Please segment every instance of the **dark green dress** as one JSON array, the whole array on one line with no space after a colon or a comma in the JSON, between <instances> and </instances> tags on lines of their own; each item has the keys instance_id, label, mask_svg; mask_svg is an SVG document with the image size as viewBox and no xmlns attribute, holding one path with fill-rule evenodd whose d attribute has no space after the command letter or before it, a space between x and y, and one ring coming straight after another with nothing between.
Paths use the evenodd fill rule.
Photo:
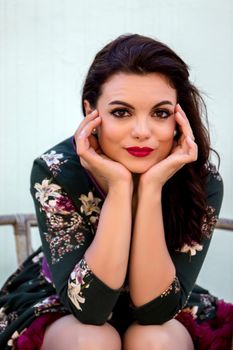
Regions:
<instances>
[{"instance_id":1,"label":"dark green dress","mask_svg":"<svg viewBox=\"0 0 233 350\"><path fill-rule=\"evenodd\" d=\"M191 246L184 245L181 250L170 252L176 269L176 277L167 290L150 302L138 308L131 304L127 283L119 290L112 290L93 273L85 260L84 254L94 237L104 199L104 195L92 177L81 165L72 143L72 137L57 145L35 160L31 176L31 193L34 200L42 244L41 248L31 256L27 260L8 280L0 291L0 349L17 349L17 341L39 315L55 313L61 315L72 313L80 322L99 325L108 321L123 333L127 326L135 320L141 324L161 324L177 315L184 308L189 306L191 310L195 303L195 293L191 293L204 260L210 243L212 234L221 206L223 191L222 179L214 167L209 166L209 174L206 185L206 193L208 205L207 212L212 219L199 228L206 234L201 246L195 243ZM201 314L204 309L201 305L196 315Z\"/></svg>"}]
</instances>

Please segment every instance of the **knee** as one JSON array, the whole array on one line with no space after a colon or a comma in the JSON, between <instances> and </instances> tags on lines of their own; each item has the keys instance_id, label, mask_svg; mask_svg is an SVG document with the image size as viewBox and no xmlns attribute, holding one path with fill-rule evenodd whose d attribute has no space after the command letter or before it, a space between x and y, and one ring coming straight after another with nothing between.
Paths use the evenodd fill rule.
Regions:
<instances>
[{"instance_id":1,"label":"knee","mask_svg":"<svg viewBox=\"0 0 233 350\"><path fill-rule=\"evenodd\" d=\"M125 350L162 350L169 349L171 344L171 340L168 334L163 329L161 326L150 326L132 325L127 331L124 338L124 346Z\"/></svg>"},{"instance_id":2,"label":"knee","mask_svg":"<svg viewBox=\"0 0 233 350\"><path fill-rule=\"evenodd\" d=\"M84 332L77 334L76 341L75 340L76 345L76 349L81 350L110 350L108 349L115 350L120 350L121 348L121 341L120 337L118 333L114 328L107 324L106 324L102 326L90 326L90 330L86 332Z\"/></svg>"},{"instance_id":3,"label":"knee","mask_svg":"<svg viewBox=\"0 0 233 350\"><path fill-rule=\"evenodd\" d=\"M46 331L44 339L42 346L40 350L99 350L121 350L121 341L120 337L118 333L113 327L108 324L105 324L101 326L82 324L71 315L63 317L56 321L51 326L50 325Z\"/></svg>"}]
</instances>

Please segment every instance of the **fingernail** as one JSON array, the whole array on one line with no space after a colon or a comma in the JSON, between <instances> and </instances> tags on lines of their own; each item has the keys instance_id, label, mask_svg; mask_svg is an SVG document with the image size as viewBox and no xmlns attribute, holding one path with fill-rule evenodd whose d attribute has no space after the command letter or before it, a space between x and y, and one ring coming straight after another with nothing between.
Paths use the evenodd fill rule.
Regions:
<instances>
[{"instance_id":1,"label":"fingernail","mask_svg":"<svg viewBox=\"0 0 233 350\"><path fill-rule=\"evenodd\" d=\"M96 114L97 110L95 108L95 110L91 112L91 116L92 115Z\"/></svg>"}]
</instances>

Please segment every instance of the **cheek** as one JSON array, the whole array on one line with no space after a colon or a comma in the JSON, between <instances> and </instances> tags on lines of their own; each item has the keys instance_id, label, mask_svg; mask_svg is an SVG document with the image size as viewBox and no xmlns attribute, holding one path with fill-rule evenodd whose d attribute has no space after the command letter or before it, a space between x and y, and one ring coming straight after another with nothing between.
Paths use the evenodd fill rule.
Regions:
<instances>
[{"instance_id":1,"label":"cheek","mask_svg":"<svg viewBox=\"0 0 233 350\"><path fill-rule=\"evenodd\" d=\"M156 133L160 142L166 142L171 143L173 142L175 126L173 125L164 125L162 126L156 130Z\"/></svg>"},{"instance_id":2,"label":"cheek","mask_svg":"<svg viewBox=\"0 0 233 350\"><path fill-rule=\"evenodd\" d=\"M160 160L161 160L167 157L170 153L174 144L174 127L173 125L169 125L169 126L162 128L160 128L158 136L159 145L160 153L159 151L160 156Z\"/></svg>"},{"instance_id":3,"label":"cheek","mask_svg":"<svg viewBox=\"0 0 233 350\"><path fill-rule=\"evenodd\" d=\"M99 128L98 133L99 143L102 148L106 147L110 144L115 144L119 142L121 133L119 131L119 127L116 127L115 123L110 121L106 122L103 119L101 125Z\"/></svg>"}]
</instances>

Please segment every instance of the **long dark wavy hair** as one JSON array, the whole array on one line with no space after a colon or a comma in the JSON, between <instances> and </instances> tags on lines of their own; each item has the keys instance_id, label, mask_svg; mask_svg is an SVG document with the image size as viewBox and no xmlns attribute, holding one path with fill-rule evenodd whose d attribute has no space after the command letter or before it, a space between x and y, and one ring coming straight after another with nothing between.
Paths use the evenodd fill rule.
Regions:
<instances>
[{"instance_id":1,"label":"long dark wavy hair","mask_svg":"<svg viewBox=\"0 0 233 350\"><path fill-rule=\"evenodd\" d=\"M97 101L101 94L101 90L102 86L110 76L120 72L131 74L136 74L143 75L154 72L161 73L167 77L172 85L177 91L177 102L181 105L189 120L198 148L198 159L194 162L187 164L181 169L164 185L162 199L164 224L167 244L169 249L180 249L185 243L190 245L194 242L200 243L203 234L201 229L204 217L206 216L206 203L205 186L210 148L209 134L203 122L202 117L207 118L206 105L198 90L189 80L189 67L174 51L164 44L152 38L136 34L126 34L120 36L106 45L104 48L97 53L90 67L83 87L82 100L82 109L85 116L84 103L84 99L88 100L92 108L96 108Z\"/></svg>"}]
</instances>

